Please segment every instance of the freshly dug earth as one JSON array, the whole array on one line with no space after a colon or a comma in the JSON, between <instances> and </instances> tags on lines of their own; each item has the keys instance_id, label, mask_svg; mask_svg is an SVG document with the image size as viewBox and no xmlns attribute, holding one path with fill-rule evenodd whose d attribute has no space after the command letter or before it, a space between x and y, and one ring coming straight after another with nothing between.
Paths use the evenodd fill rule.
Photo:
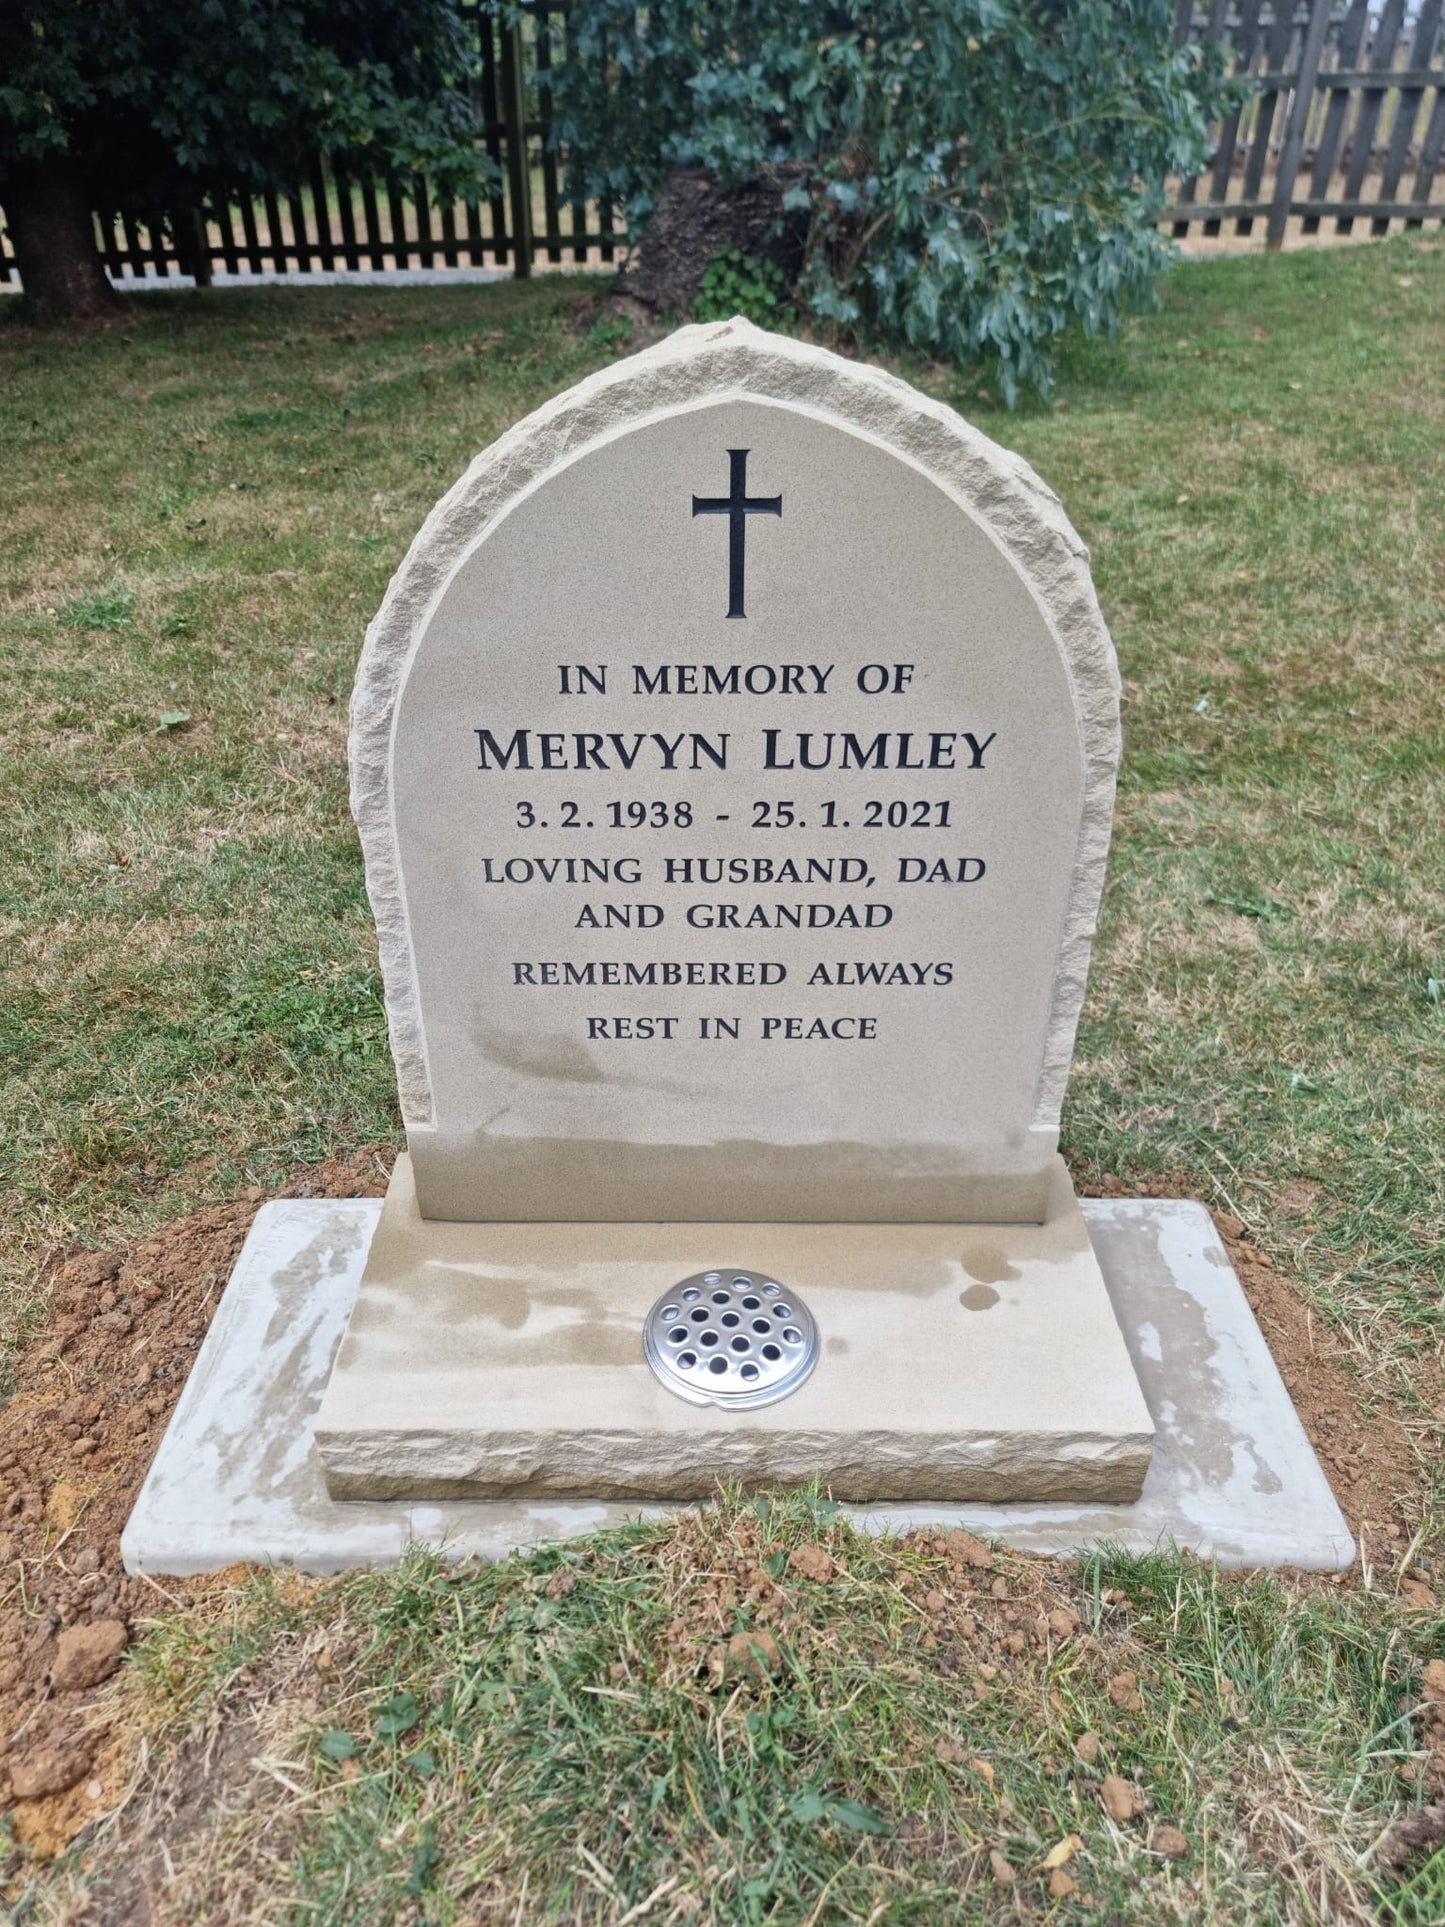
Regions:
<instances>
[{"instance_id":1,"label":"freshly dug earth","mask_svg":"<svg viewBox=\"0 0 1445 1927\"><path fill-rule=\"evenodd\" d=\"M17 1394L0 1411L0 1551L11 1585L0 1605L0 1812L11 1811L18 1842L41 1854L56 1852L117 1799L127 1770L127 1752L106 1722L106 1685L139 1621L206 1590L211 1583L128 1578L120 1562L119 1537L261 1198L255 1194L196 1214L124 1250L52 1253L42 1277L55 1294L50 1333L16 1362ZM1319 1327L1237 1220L1219 1216L1219 1228L1309 1434L1381 1583L1410 1545L1422 1489L1419 1456L1403 1426L1385 1412L1367 1411L1341 1342ZM282 1195L350 1197L384 1192L389 1156L374 1147L349 1160L300 1173ZM1158 1178L1127 1187L1110 1178L1105 1195L1184 1195ZM1400 1587L1425 1587L1403 1574Z\"/></svg>"},{"instance_id":2,"label":"freshly dug earth","mask_svg":"<svg viewBox=\"0 0 1445 1927\"><path fill-rule=\"evenodd\" d=\"M15 1361L16 1394L0 1410L0 1561L8 1581L0 1606L0 1813L13 1809L20 1842L42 1852L57 1849L113 1800L123 1768L105 1723L102 1691L138 1621L189 1591L185 1584L127 1577L121 1564L119 1538L263 1194L255 1193L182 1219L131 1247L110 1251L61 1250L47 1258L40 1282L54 1293L49 1334ZM343 1163L300 1172L282 1195L353 1197L384 1192L389 1157L372 1147Z\"/></svg>"},{"instance_id":3,"label":"freshly dug earth","mask_svg":"<svg viewBox=\"0 0 1445 1927\"><path fill-rule=\"evenodd\" d=\"M1216 1214L1216 1219L1243 1287L1307 1432L1325 1468L1336 1495L1368 1557L1386 1564L1402 1532L1407 1538L1419 1522L1423 1474L1420 1454L1398 1417L1375 1406L1365 1414L1360 1381L1349 1366L1346 1348L1334 1333L1319 1326L1284 1277L1248 1239L1237 1220ZM1431 1401L1434 1410L1445 1416L1445 1395ZM1431 1368L1421 1364L1422 1393Z\"/></svg>"}]
</instances>

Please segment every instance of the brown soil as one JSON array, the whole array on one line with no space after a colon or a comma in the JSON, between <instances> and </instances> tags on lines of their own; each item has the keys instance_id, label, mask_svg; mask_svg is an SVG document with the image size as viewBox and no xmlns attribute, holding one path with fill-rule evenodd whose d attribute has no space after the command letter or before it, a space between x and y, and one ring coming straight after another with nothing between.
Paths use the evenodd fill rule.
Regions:
<instances>
[{"instance_id":1,"label":"brown soil","mask_svg":"<svg viewBox=\"0 0 1445 1927\"><path fill-rule=\"evenodd\" d=\"M116 1621L125 1630L196 1588L125 1576L119 1538L263 1194L254 1190L238 1201L200 1211L123 1250L56 1250L44 1263L40 1283L54 1294L49 1333L15 1361L16 1394L0 1409L0 1563L9 1581L0 1600L0 1814L13 1808L17 1838L36 1851L54 1851L115 1800L126 1766L104 1723L104 1680L64 1687L55 1670L64 1629L95 1627L90 1643L102 1648ZM375 1196L384 1190L389 1156L374 1146L347 1160L300 1172L281 1196Z\"/></svg>"},{"instance_id":2,"label":"brown soil","mask_svg":"<svg viewBox=\"0 0 1445 1927\"><path fill-rule=\"evenodd\" d=\"M1318 1323L1292 1287L1250 1241L1237 1220L1217 1213L1215 1219L1247 1296L1307 1432L1323 1464L1341 1506L1368 1554L1388 1560L1390 1547L1401 1533L1412 1534L1419 1522L1425 1477L1420 1453L1397 1417L1373 1404L1366 1417L1366 1396L1341 1338ZM1370 1542L1378 1538L1386 1542L1377 1550Z\"/></svg>"},{"instance_id":3,"label":"brown soil","mask_svg":"<svg viewBox=\"0 0 1445 1927\"><path fill-rule=\"evenodd\" d=\"M186 1218L131 1246L103 1253L75 1248L52 1253L41 1274L55 1296L50 1332L16 1361L17 1394L0 1409L0 1562L11 1574L11 1588L0 1599L0 1814L11 1811L18 1843L41 1855L59 1851L93 1818L115 1806L132 1763L108 1723L106 1682L61 1691L54 1676L60 1632L69 1627L135 1623L214 1587L214 1580L156 1582L124 1575L119 1537L262 1196L253 1193ZM1322 1328L1237 1220L1216 1214L1216 1222L1313 1443L1371 1563L1373 1582L1397 1585L1408 1605L1430 1609L1431 1589L1401 1563L1419 1521L1423 1486L1420 1455L1399 1420L1370 1406L1342 1341ZM346 1161L303 1171L281 1196L364 1196L384 1192L390 1154L374 1146ZM1187 1196L1188 1186L1153 1177L1129 1186L1106 1177L1103 1195ZM103 1648L107 1632L86 1643Z\"/></svg>"}]
</instances>

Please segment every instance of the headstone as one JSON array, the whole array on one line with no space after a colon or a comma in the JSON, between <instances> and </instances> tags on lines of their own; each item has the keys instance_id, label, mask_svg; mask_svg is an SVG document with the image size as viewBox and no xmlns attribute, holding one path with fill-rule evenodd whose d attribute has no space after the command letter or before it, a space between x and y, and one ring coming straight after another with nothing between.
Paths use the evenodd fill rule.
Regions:
<instances>
[{"instance_id":1,"label":"headstone","mask_svg":"<svg viewBox=\"0 0 1445 1927\"><path fill-rule=\"evenodd\" d=\"M352 708L352 795L376 920L407 1140L316 1431L335 1496L695 1496L720 1476L827 1479L844 1498L1135 1498L1148 1465L1152 1428L1058 1151L1058 1125L1107 852L1118 745L1118 675L1079 539L1038 477L952 413L891 376L737 322L685 330L554 400L482 455L426 521L367 638ZM817 1368L778 1403L740 1410L676 1396L643 1356L647 1312L688 1277L776 1282L817 1320Z\"/></svg>"}]
</instances>

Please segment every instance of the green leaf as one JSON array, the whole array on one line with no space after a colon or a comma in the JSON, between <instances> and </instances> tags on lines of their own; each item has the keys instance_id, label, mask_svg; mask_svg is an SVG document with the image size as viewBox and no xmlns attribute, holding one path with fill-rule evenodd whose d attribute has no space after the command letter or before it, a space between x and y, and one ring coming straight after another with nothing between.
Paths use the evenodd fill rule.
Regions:
<instances>
[{"instance_id":1,"label":"green leaf","mask_svg":"<svg viewBox=\"0 0 1445 1927\"><path fill-rule=\"evenodd\" d=\"M852 1833L888 1833L888 1821L858 1800L845 1800L814 1786L808 1786L792 1800L792 1816L807 1827L817 1827L820 1821L830 1821L834 1827L848 1827Z\"/></svg>"},{"instance_id":2,"label":"green leaf","mask_svg":"<svg viewBox=\"0 0 1445 1927\"><path fill-rule=\"evenodd\" d=\"M856 1832L877 1835L885 1834L890 1830L882 1817L861 1803L850 1799L840 1799L829 1802L828 1817L836 1823Z\"/></svg>"},{"instance_id":3,"label":"green leaf","mask_svg":"<svg viewBox=\"0 0 1445 1927\"><path fill-rule=\"evenodd\" d=\"M435 1822L428 1821L425 1827L420 1841L414 1852L405 1891L410 1898L417 1898L429 1886L436 1868L442 1856L435 1842Z\"/></svg>"},{"instance_id":4,"label":"green leaf","mask_svg":"<svg viewBox=\"0 0 1445 1927\"><path fill-rule=\"evenodd\" d=\"M320 1751L323 1756L334 1762L340 1762L355 1756L358 1750L356 1742L349 1733L341 1729L330 1729L323 1736L320 1742Z\"/></svg>"},{"instance_id":5,"label":"green leaf","mask_svg":"<svg viewBox=\"0 0 1445 1927\"><path fill-rule=\"evenodd\" d=\"M169 710L161 714L159 720L159 732L167 732L180 728L190 723L191 719L191 712L184 710Z\"/></svg>"},{"instance_id":6,"label":"green leaf","mask_svg":"<svg viewBox=\"0 0 1445 1927\"><path fill-rule=\"evenodd\" d=\"M1236 897L1217 895L1212 892L1206 892L1203 901L1248 917L1264 920L1290 915L1288 907L1267 896L1247 897Z\"/></svg>"},{"instance_id":7,"label":"green leaf","mask_svg":"<svg viewBox=\"0 0 1445 1927\"><path fill-rule=\"evenodd\" d=\"M422 1709L412 1692L404 1691L397 1694L382 1707L374 1722L375 1737L384 1740L396 1740L414 1728L422 1718Z\"/></svg>"},{"instance_id":8,"label":"green leaf","mask_svg":"<svg viewBox=\"0 0 1445 1927\"><path fill-rule=\"evenodd\" d=\"M434 1753L428 1748L419 1749L410 1755L407 1762L415 1773L423 1779L431 1779L437 1771L437 1763Z\"/></svg>"},{"instance_id":9,"label":"green leaf","mask_svg":"<svg viewBox=\"0 0 1445 1927\"><path fill-rule=\"evenodd\" d=\"M832 1795L812 1787L794 1797L790 1807L794 1817L804 1824L815 1825L821 1822L830 1822L856 1832L878 1835L890 1832L887 1822L870 1808L855 1800Z\"/></svg>"},{"instance_id":10,"label":"green leaf","mask_svg":"<svg viewBox=\"0 0 1445 1927\"><path fill-rule=\"evenodd\" d=\"M59 620L65 626L82 632L89 631L117 633L130 627L136 599L130 590L118 587L109 591L74 599L60 612Z\"/></svg>"}]
</instances>

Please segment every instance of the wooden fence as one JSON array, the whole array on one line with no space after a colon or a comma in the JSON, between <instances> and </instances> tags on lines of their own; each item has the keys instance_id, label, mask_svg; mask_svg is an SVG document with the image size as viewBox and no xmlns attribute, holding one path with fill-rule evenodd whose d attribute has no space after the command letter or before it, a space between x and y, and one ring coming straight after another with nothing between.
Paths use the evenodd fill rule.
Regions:
<instances>
[{"instance_id":1,"label":"wooden fence","mask_svg":"<svg viewBox=\"0 0 1445 1927\"><path fill-rule=\"evenodd\" d=\"M185 272L207 281L211 272L384 271L413 268L506 267L525 277L536 262L598 265L613 262L625 241L611 209L563 194L563 171L551 140L551 96L544 77L564 45L566 0L530 0L525 24L505 24L488 0L471 5L481 55L476 98L482 145L496 166L500 184L492 195L471 205L440 198L421 176L350 175L314 156L304 178L288 193L235 197L220 220L171 210L170 221L96 217L97 240L111 274L166 277ZM0 282L16 275L9 240L0 235Z\"/></svg>"},{"instance_id":2,"label":"wooden fence","mask_svg":"<svg viewBox=\"0 0 1445 1927\"><path fill-rule=\"evenodd\" d=\"M1357 220L1373 235L1445 221L1445 69L1439 0L1179 0L1175 38L1219 42L1229 70L1248 81L1247 98L1220 126L1208 171L1175 184L1163 221L1177 237L1253 236L1260 222L1267 247L1280 247L1289 231L1351 233ZM165 277L176 273L330 271L499 267L526 276L535 263L599 266L614 261L626 238L613 210L563 195L563 172L550 138L548 70L565 45L566 0L532 0L524 25L505 25L485 0L474 7L480 54L478 93L482 143L499 171L496 193L473 206L441 200L420 177L350 176L315 159L292 193L233 200L219 220L184 213L170 221L96 220L101 249L111 273ZM0 282L16 276L8 241L0 235Z\"/></svg>"},{"instance_id":3,"label":"wooden fence","mask_svg":"<svg viewBox=\"0 0 1445 1927\"><path fill-rule=\"evenodd\" d=\"M1371 235L1384 235L1394 222L1412 230L1445 219L1445 178L1436 186L1445 139L1445 67L1441 60L1442 0L1281 0L1267 8L1258 0L1180 0L1175 39L1216 41L1225 46L1229 70L1249 81L1247 98L1217 129L1215 151L1207 173L1179 183L1166 218L1174 236L1218 236L1228 224L1247 237L1262 220L1267 247L1281 247L1292 220L1306 236L1333 220L1335 234L1349 235L1356 221L1368 221Z\"/></svg>"}]
</instances>

